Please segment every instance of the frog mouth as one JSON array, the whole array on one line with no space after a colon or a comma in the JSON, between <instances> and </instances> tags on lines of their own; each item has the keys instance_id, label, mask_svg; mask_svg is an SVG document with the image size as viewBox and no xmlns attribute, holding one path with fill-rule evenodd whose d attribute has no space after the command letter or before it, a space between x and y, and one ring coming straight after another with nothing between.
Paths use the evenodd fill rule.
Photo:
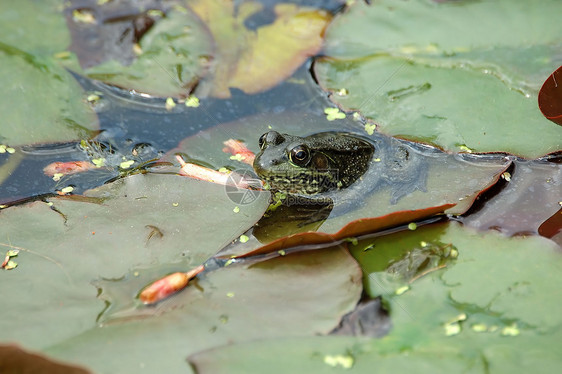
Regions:
<instances>
[{"instance_id":1,"label":"frog mouth","mask_svg":"<svg viewBox=\"0 0 562 374\"><path fill-rule=\"evenodd\" d=\"M337 178L334 178L333 174L327 171L309 172L287 171L287 172L274 175L259 175L263 180L268 183L271 189L292 194L314 195L332 190L337 189Z\"/></svg>"}]
</instances>

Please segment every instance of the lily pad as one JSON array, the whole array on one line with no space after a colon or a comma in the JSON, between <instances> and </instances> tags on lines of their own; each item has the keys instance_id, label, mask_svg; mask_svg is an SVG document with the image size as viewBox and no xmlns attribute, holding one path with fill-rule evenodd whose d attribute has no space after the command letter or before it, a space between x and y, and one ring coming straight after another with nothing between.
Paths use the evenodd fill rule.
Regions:
<instances>
[{"instance_id":1,"label":"lily pad","mask_svg":"<svg viewBox=\"0 0 562 374\"><path fill-rule=\"evenodd\" d=\"M62 12L62 5L60 1L56 0L35 1L31 0L21 0L4 7L0 13L0 42L14 47L33 55L51 56L57 53L65 51L70 43L70 35L66 26L66 22ZM6 67L6 63L2 63L3 68Z\"/></svg>"},{"instance_id":2,"label":"lily pad","mask_svg":"<svg viewBox=\"0 0 562 374\"><path fill-rule=\"evenodd\" d=\"M539 93L538 99L541 112L550 120L562 126L562 89L558 83L562 78L562 66L561 66L549 76L543 85Z\"/></svg>"},{"instance_id":3,"label":"lily pad","mask_svg":"<svg viewBox=\"0 0 562 374\"><path fill-rule=\"evenodd\" d=\"M205 27L196 15L186 9L182 11L171 9L165 17L158 20L142 37L139 42L140 50L138 56L130 65L126 66L114 59L86 69L85 72L88 77L128 89L156 96L162 96L187 97L207 70L208 60L213 54L214 48L213 42Z\"/></svg>"},{"instance_id":4,"label":"lily pad","mask_svg":"<svg viewBox=\"0 0 562 374\"><path fill-rule=\"evenodd\" d=\"M373 367L383 371L430 373L464 372L471 373L538 371L542 373L558 373L561 361L558 342L562 337L562 318L557 312L562 306L562 299L557 286L561 280L559 268L562 264L562 257L557 246L549 240L538 237L508 238L496 232L479 233L455 223L427 226L414 231L397 233L363 242L352 250L364 270L364 282L370 286L367 290L371 296L383 294L389 308L393 326L389 334L381 339L338 337L331 336L267 340L225 346L198 353L188 358L198 373L298 372L330 373L337 370L355 373L371 372ZM384 282L388 259L396 258L418 246L421 241L451 243L458 248L459 258L444 268L427 273L410 284L407 291L399 295Z\"/></svg>"},{"instance_id":5,"label":"lily pad","mask_svg":"<svg viewBox=\"0 0 562 374\"><path fill-rule=\"evenodd\" d=\"M52 361L40 355L25 351L18 347L13 345L0 345L0 370L5 373L46 373L69 374L88 374L90 372L78 367L71 366Z\"/></svg>"},{"instance_id":6,"label":"lily pad","mask_svg":"<svg viewBox=\"0 0 562 374\"><path fill-rule=\"evenodd\" d=\"M236 5L232 1L218 0L194 0L188 2L191 9L200 16L212 33L217 45L217 62L214 68L214 76L210 85L203 81L203 86L198 90L198 94L206 95L209 91L215 97L226 98L230 97L229 87L236 88L250 94L264 91L276 85L288 77L311 56L315 55L322 47L324 30L331 18L328 12L311 8L298 6L294 4L277 4L274 8L275 19L272 23L260 26L255 30L248 30L244 23L248 18L261 10L262 6L259 2L249 1Z\"/></svg>"},{"instance_id":7,"label":"lily pad","mask_svg":"<svg viewBox=\"0 0 562 374\"><path fill-rule=\"evenodd\" d=\"M481 230L496 229L507 235L518 235L537 234L542 223L555 214L560 208L560 197L558 192L562 183L562 165L553 162L537 161L526 161L520 160L514 162L515 167L506 181L501 193L488 200L482 208L462 220L464 224Z\"/></svg>"},{"instance_id":8,"label":"lily pad","mask_svg":"<svg viewBox=\"0 0 562 374\"><path fill-rule=\"evenodd\" d=\"M344 248L337 248L332 250L295 254L248 266L240 265L231 265L213 272L198 281L198 287L189 287L183 292L150 311L152 316L132 315L129 319L123 318L98 328L94 328L46 350L49 355L87 366L99 372L137 373L140 367L149 371L190 372L184 357L194 352L232 342L248 341L259 338L285 336L304 336L319 333L326 333L336 326L342 315L352 310L361 293L360 270ZM128 354L123 356L117 347L127 347ZM91 355L93 349L98 355ZM105 360L98 360L101 354Z\"/></svg>"},{"instance_id":9,"label":"lily pad","mask_svg":"<svg viewBox=\"0 0 562 374\"><path fill-rule=\"evenodd\" d=\"M42 201L0 210L0 249L19 249L17 269L1 273L3 287L0 291L0 297L11 301L3 306L3 311L7 317L0 322L2 340L13 340L33 349L42 349L95 327L99 315L104 309L104 303L95 297L98 292L91 282L95 280L116 280L126 276L139 277L149 283L162 274L155 275L151 268L184 271L199 265L253 224L263 213L268 203L268 194L263 192L251 206L240 207L240 213L233 213L233 204L224 191L224 187L172 175L148 175L131 176L88 192L86 200L64 197L50 199L52 207ZM130 301L136 296L137 289L126 295ZM222 230L207 230L214 225Z\"/></svg>"},{"instance_id":10,"label":"lily pad","mask_svg":"<svg viewBox=\"0 0 562 374\"><path fill-rule=\"evenodd\" d=\"M0 83L3 88L0 93L0 110L3 114L0 136L0 142L14 146L33 143L60 142L89 138L97 128L97 117L93 111L82 98L82 89L70 74L51 59L31 54L12 46L0 42Z\"/></svg>"},{"instance_id":11,"label":"lily pad","mask_svg":"<svg viewBox=\"0 0 562 374\"><path fill-rule=\"evenodd\" d=\"M420 0L400 3L389 1L378 2L369 7L359 2L335 20L327 34L326 57L317 61L314 69L321 86L330 92L340 92L345 88L346 95L332 95L331 99L343 108L358 110L378 124L382 133L434 144L447 150L460 151L467 148L477 152L507 152L532 158L559 150L560 129L540 116L536 104L538 89L544 79L556 66L560 53L557 13L561 4L554 1L547 1L536 4L523 1L436 3ZM467 34L467 13L483 21L479 29Z\"/></svg>"},{"instance_id":12,"label":"lily pad","mask_svg":"<svg viewBox=\"0 0 562 374\"><path fill-rule=\"evenodd\" d=\"M75 25L75 40L72 49L78 51L87 76L121 87L156 96L185 98L197 87L196 95L201 97L209 95L221 98L230 97L230 88L236 88L251 94L264 91L273 87L288 77L311 56L315 55L322 47L324 30L331 18L329 12L290 4L277 4L274 8L275 18L272 23L261 25L254 30L246 28L245 21L264 8L259 2L244 2L237 4L224 0L192 0L183 2L162 12L163 18L150 19L155 24L139 39L138 48L134 46L134 38L125 34L127 42L121 56L115 54L115 49L122 45L124 40L112 38L99 41L107 52L104 56L100 56L98 51L94 52L95 59L105 59L109 54L112 59L92 67L92 52L86 52L77 41L86 28L98 38L116 28L115 21L100 25L96 23ZM108 4L97 5L97 12L110 20L107 9ZM137 9L137 18L146 17L144 9ZM121 22L132 23L131 16ZM130 52L137 48L136 57ZM115 8L112 13L120 14ZM71 18L71 22L80 22Z\"/></svg>"}]
</instances>

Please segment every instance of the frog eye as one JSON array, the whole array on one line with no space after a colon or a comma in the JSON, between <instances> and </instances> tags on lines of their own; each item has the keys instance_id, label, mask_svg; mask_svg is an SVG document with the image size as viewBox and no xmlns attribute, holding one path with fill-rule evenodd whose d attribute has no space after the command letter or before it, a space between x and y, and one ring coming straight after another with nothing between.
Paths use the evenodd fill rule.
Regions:
<instances>
[{"instance_id":1,"label":"frog eye","mask_svg":"<svg viewBox=\"0 0 562 374\"><path fill-rule=\"evenodd\" d=\"M265 145L265 141L267 136L267 133L263 133L265 134L261 135L258 141L258 145L261 150L263 150Z\"/></svg>"},{"instance_id":2,"label":"frog eye","mask_svg":"<svg viewBox=\"0 0 562 374\"><path fill-rule=\"evenodd\" d=\"M310 154L309 150L306 146L300 145L295 147L290 151L289 156L290 161L299 166L303 166L304 165L308 162L310 158Z\"/></svg>"}]
</instances>

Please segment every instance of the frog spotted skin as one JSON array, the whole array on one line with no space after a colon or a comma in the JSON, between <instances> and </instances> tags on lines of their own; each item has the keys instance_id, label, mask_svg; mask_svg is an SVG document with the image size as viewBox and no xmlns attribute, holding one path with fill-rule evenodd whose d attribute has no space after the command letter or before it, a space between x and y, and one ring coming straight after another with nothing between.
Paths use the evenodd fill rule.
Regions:
<instances>
[{"instance_id":1,"label":"frog spotted skin","mask_svg":"<svg viewBox=\"0 0 562 374\"><path fill-rule=\"evenodd\" d=\"M344 133L321 133L304 138L271 131L262 136L259 141L261 151L256 157L253 165L256 173L274 189L292 194L313 195L346 188L355 182L368 168L374 149L370 143L363 139Z\"/></svg>"},{"instance_id":2,"label":"frog spotted skin","mask_svg":"<svg viewBox=\"0 0 562 374\"><path fill-rule=\"evenodd\" d=\"M416 190L425 191L425 183L427 176L427 167L422 158L413 148L393 138L381 137L369 139L353 134L342 132L328 132L315 134L305 137L300 137L271 131L262 135L259 140L260 151L256 156L253 166L258 176L268 183L272 189L313 202L323 203L330 202L333 208L341 211L360 204L363 199L375 190L389 184L391 191L390 203L394 204L402 197Z\"/></svg>"}]
</instances>

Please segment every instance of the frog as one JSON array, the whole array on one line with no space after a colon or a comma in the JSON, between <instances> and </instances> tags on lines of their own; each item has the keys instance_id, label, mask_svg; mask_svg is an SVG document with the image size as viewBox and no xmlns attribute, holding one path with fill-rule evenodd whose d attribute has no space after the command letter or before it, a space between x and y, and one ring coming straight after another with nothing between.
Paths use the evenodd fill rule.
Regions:
<instances>
[{"instance_id":1,"label":"frog","mask_svg":"<svg viewBox=\"0 0 562 374\"><path fill-rule=\"evenodd\" d=\"M418 150L402 141L385 136L367 137L349 132L332 131L316 133L303 137L272 131L265 132L258 140L259 151L254 160L253 167L258 177L268 184L271 189L287 195L284 203L289 204L306 205L315 204L327 207L335 216L358 206L370 194L386 186L391 186L390 204L395 204L403 197L417 190L426 192L427 164Z\"/></svg>"}]
</instances>

